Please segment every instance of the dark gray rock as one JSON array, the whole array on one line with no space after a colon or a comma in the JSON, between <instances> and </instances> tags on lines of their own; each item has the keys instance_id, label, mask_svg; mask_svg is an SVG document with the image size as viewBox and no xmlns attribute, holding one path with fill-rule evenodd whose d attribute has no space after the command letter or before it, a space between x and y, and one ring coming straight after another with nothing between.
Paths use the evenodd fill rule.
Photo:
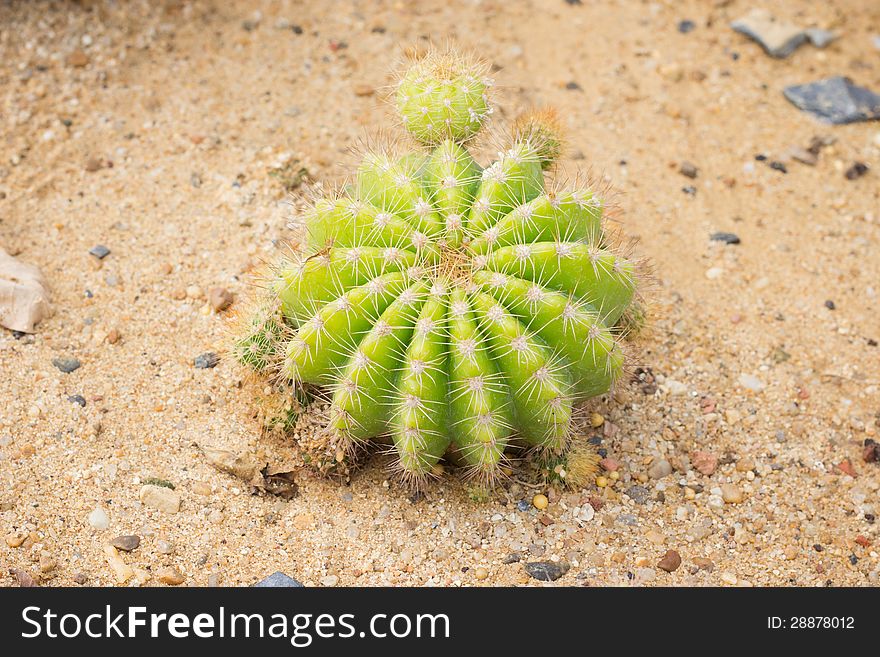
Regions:
<instances>
[{"instance_id":1,"label":"dark gray rock","mask_svg":"<svg viewBox=\"0 0 880 657\"><path fill-rule=\"evenodd\" d=\"M82 363L76 358L59 357L52 359L52 363L56 368L65 373L70 373L80 368Z\"/></svg>"},{"instance_id":2,"label":"dark gray rock","mask_svg":"<svg viewBox=\"0 0 880 657\"><path fill-rule=\"evenodd\" d=\"M281 588L290 587L292 588L303 587L303 584L279 571L277 571L259 582L255 583L252 587L273 588Z\"/></svg>"},{"instance_id":3,"label":"dark gray rock","mask_svg":"<svg viewBox=\"0 0 880 657\"><path fill-rule=\"evenodd\" d=\"M89 253L99 259L103 259L104 258L111 253L110 249L104 245L98 244L89 250Z\"/></svg>"},{"instance_id":4,"label":"dark gray rock","mask_svg":"<svg viewBox=\"0 0 880 657\"><path fill-rule=\"evenodd\" d=\"M136 535L122 535L114 538L110 543L119 550L129 552L137 548L140 543L140 537Z\"/></svg>"},{"instance_id":5,"label":"dark gray rock","mask_svg":"<svg viewBox=\"0 0 880 657\"><path fill-rule=\"evenodd\" d=\"M562 577L570 568L569 564L562 562L529 562L525 564L525 569L528 575L533 578L540 581L555 581Z\"/></svg>"},{"instance_id":6,"label":"dark gray rock","mask_svg":"<svg viewBox=\"0 0 880 657\"><path fill-rule=\"evenodd\" d=\"M213 352L207 352L198 356L194 360L194 366L198 369L205 369L214 368L219 362L219 356Z\"/></svg>"},{"instance_id":7,"label":"dark gray rock","mask_svg":"<svg viewBox=\"0 0 880 657\"><path fill-rule=\"evenodd\" d=\"M81 407L85 407L87 403L85 398L81 395L72 395L67 398L69 402L77 404Z\"/></svg>"},{"instance_id":8,"label":"dark gray rock","mask_svg":"<svg viewBox=\"0 0 880 657\"><path fill-rule=\"evenodd\" d=\"M643 505L650 499L650 492L646 487L639 485L632 485L625 492L636 504Z\"/></svg>"},{"instance_id":9,"label":"dark gray rock","mask_svg":"<svg viewBox=\"0 0 880 657\"><path fill-rule=\"evenodd\" d=\"M789 86L784 89L784 95L789 101L800 109L810 113L822 120L835 124L841 124L880 119L880 96L867 89L855 85L847 78L838 76L806 84Z\"/></svg>"},{"instance_id":10,"label":"dark gray rock","mask_svg":"<svg viewBox=\"0 0 880 657\"><path fill-rule=\"evenodd\" d=\"M725 232L716 232L710 235L710 239L713 241L719 241L725 244L731 245L740 244L741 240L740 240L739 236L733 233Z\"/></svg>"}]
</instances>

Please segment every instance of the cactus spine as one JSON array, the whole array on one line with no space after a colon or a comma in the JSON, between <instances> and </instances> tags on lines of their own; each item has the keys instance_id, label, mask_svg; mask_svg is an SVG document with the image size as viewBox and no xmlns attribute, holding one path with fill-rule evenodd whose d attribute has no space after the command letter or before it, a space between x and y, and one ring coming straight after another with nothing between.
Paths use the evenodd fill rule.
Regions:
<instances>
[{"instance_id":1,"label":"cactus spine","mask_svg":"<svg viewBox=\"0 0 880 657\"><path fill-rule=\"evenodd\" d=\"M323 386L331 403L326 429L348 456L374 438L393 444L399 470L416 483L430 475L444 456L491 482L500 474L507 449L517 446L540 450L547 458L560 459L570 446L573 414L579 401L607 392L622 372L623 360L619 324L637 292L635 264L615 252L603 225L604 201L588 188L556 193L545 188L545 172L560 154L558 119L550 110L529 114L515 123L512 139L496 161L483 170L466 148L491 113L487 92L491 84L481 67L451 54L432 54L413 65L397 83L395 101L404 126L421 146L403 156L380 152L367 154L345 196L317 201L302 218L306 233L304 250L281 264L271 290L281 321L257 315L232 349L239 361L260 372L272 362L288 382Z\"/></svg>"}]
</instances>

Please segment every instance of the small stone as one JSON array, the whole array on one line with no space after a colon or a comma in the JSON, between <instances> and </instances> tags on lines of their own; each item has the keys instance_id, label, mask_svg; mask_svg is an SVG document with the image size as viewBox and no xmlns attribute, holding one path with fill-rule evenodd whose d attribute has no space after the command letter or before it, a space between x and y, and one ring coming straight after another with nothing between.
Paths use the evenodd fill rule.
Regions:
<instances>
[{"instance_id":1,"label":"small stone","mask_svg":"<svg viewBox=\"0 0 880 657\"><path fill-rule=\"evenodd\" d=\"M669 573L673 572L679 568L682 562L680 554L674 550L668 550L657 564L657 567Z\"/></svg>"},{"instance_id":2,"label":"small stone","mask_svg":"<svg viewBox=\"0 0 880 657\"><path fill-rule=\"evenodd\" d=\"M71 373L81 367L81 363L77 358L60 357L52 359L52 364L59 370L64 373Z\"/></svg>"},{"instance_id":3,"label":"small stone","mask_svg":"<svg viewBox=\"0 0 880 657\"><path fill-rule=\"evenodd\" d=\"M185 578L176 568L170 567L163 567L158 572L157 576L160 582L169 585L175 586L184 582Z\"/></svg>"},{"instance_id":4,"label":"small stone","mask_svg":"<svg viewBox=\"0 0 880 657\"><path fill-rule=\"evenodd\" d=\"M684 19L679 22L677 26L678 31L683 34L689 33L694 30L696 26L695 22L689 19Z\"/></svg>"},{"instance_id":5,"label":"small stone","mask_svg":"<svg viewBox=\"0 0 880 657\"><path fill-rule=\"evenodd\" d=\"M856 478L857 474L851 463L847 458L839 463L835 466L839 471L851 477Z\"/></svg>"},{"instance_id":6,"label":"small stone","mask_svg":"<svg viewBox=\"0 0 880 657\"><path fill-rule=\"evenodd\" d=\"M173 553L174 547L169 541L160 540L157 544L157 551L162 554L168 555Z\"/></svg>"},{"instance_id":7,"label":"small stone","mask_svg":"<svg viewBox=\"0 0 880 657\"><path fill-rule=\"evenodd\" d=\"M103 508L98 506L88 515L88 521L89 525L98 530L106 530L109 526L109 518Z\"/></svg>"},{"instance_id":8,"label":"small stone","mask_svg":"<svg viewBox=\"0 0 880 657\"><path fill-rule=\"evenodd\" d=\"M218 355L213 352L206 352L196 357L193 362L196 369L208 369L216 367L220 360Z\"/></svg>"},{"instance_id":9,"label":"small stone","mask_svg":"<svg viewBox=\"0 0 880 657\"><path fill-rule=\"evenodd\" d=\"M53 558L49 556L44 555L39 558L39 568L41 574L46 575L54 571L57 566L57 562Z\"/></svg>"},{"instance_id":10,"label":"small stone","mask_svg":"<svg viewBox=\"0 0 880 657\"><path fill-rule=\"evenodd\" d=\"M116 344L121 337L120 331L113 327L108 333L106 337L106 341L110 344Z\"/></svg>"},{"instance_id":11,"label":"small stone","mask_svg":"<svg viewBox=\"0 0 880 657\"><path fill-rule=\"evenodd\" d=\"M817 164L818 160L817 154L807 149L795 146L788 148L787 154L790 158L803 164L810 166L814 166Z\"/></svg>"},{"instance_id":12,"label":"small stone","mask_svg":"<svg viewBox=\"0 0 880 657\"><path fill-rule=\"evenodd\" d=\"M26 588L37 587L38 585L35 579L28 571L17 568L12 568L8 571L14 576L19 587Z\"/></svg>"},{"instance_id":13,"label":"small stone","mask_svg":"<svg viewBox=\"0 0 880 657\"><path fill-rule=\"evenodd\" d=\"M111 545L119 550L129 552L137 548L140 543L140 537L136 535L120 535L111 540Z\"/></svg>"},{"instance_id":14,"label":"small stone","mask_svg":"<svg viewBox=\"0 0 880 657\"><path fill-rule=\"evenodd\" d=\"M548 498L542 494L538 494L533 497L532 503L535 508L539 510L543 510L546 509L549 503Z\"/></svg>"},{"instance_id":15,"label":"small stone","mask_svg":"<svg viewBox=\"0 0 880 657\"><path fill-rule=\"evenodd\" d=\"M869 167L865 164L861 162L856 162L846 170L844 175L847 180L855 180L863 176L869 171Z\"/></svg>"},{"instance_id":16,"label":"small stone","mask_svg":"<svg viewBox=\"0 0 880 657\"><path fill-rule=\"evenodd\" d=\"M526 573L531 577L540 581L555 581L562 577L569 569L569 565L564 562L548 562L529 562L525 564Z\"/></svg>"},{"instance_id":17,"label":"small stone","mask_svg":"<svg viewBox=\"0 0 880 657\"><path fill-rule=\"evenodd\" d=\"M166 487L153 485L146 485L141 488L139 496L140 501L147 506L154 508L166 513L177 513L180 508L180 497L178 493Z\"/></svg>"},{"instance_id":18,"label":"small stone","mask_svg":"<svg viewBox=\"0 0 880 657\"><path fill-rule=\"evenodd\" d=\"M28 533L23 531L19 531L10 534L5 537L5 541L7 545L11 548L17 548L21 546L28 537Z\"/></svg>"},{"instance_id":19,"label":"small stone","mask_svg":"<svg viewBox=\"0 0 880 657\"><path fill-rule=\"evenodd\" d=\"M99 244L89 249L89 254L101 260L111 253L110 249L103 245Z\"/></svg>"},{"instance_id":20,"label":"small stone","mask_svg":"<svg viewBox=\"0 0 880 657\"><path fill-rule=\"evenodd\" d=\"M735 585L738 583L738 579L735 574L728 572L724 572L720 574L720 579L725 583L729 585Z\"/></svg>"},{"instance_id":21,"label":"small stone","mask_svg":"<svg viewBox=\"0 0 880 657\"><path fill-rule=\"evenodd\" d=\"M679 169L679 173L684 176L691 179L695 179L698 174L698 169L695 165L688 161L683 161L680 165Z\"/></svg>"},{"instance_id":22,"label":"small stone","mask_svg":"<svg viewBox=\"0 0 880 657\"><path fill-rule=\"evenodd\" d=\"M592 412L590 419L590 423L592 428L598 428L602 426L605 422L605 418L601 414L597 412Z\"/></svg>"},{"instance_id":23,"label":"small stone","mask_svg":"<svg viewBox=\"0 0 880 657\"><path fill-rule=\"evenodd\" d=\"M299 588L303 587L303 584L296 580L279 571L277 571L262 580L254 584L253 587L272 588L284 588L288 587L293 588Z\"/></svg>"},{"instance_id":24,"label":"small stone","mask_svg":"<svg viewBox=\"0 0 880 657\"><path fill-rule=\"evenodd\" d=\"M764 389L765 385L761 380L754 376L749 374L744 373L739 376L738 381L739 385L755 392L759 392Z\"/></svg>"},{"instance_id":25,"label":"small stone","mask_svg":"<svg viewBox=\"0 0 880 657\"><path fill-rule=\"evenodd\" d=\"M488 578L488 570L484 567L481 566L476 568L474 572L476 580L484 580Z\"/></svg>"},{"instance_id":26,"label":"small stone","mask_svg":"<svg viewBox=\"0 0 880 657\"><path fill-rule=\"evenodd\" d=\"M668 461L662 459L660 460L655 460L650 467L648 473L652 479L661 479L671 474L672 474L673 469L671 465Z\"/></svg>"},{"instance_id":27,"label":"small stone","mask_svg":"<svg viewBox=\"0 0 880 657\"><path fill-rule=\"evenodd\" d=\"M117 584L121 585L125 583L134 576L134 571L119 555L118 550L111 545L104 545L104 553L107 560L108 564L114 572Z\"/></svg>"},{"instance_id":28,"label":"small stone","mask_svg":"<svg viewBox=\"0 0 880 657\"><path fill-rule=\"evenodd\" d=\"M365 97L373 95L375 89L368 85L364 84L360 84L355 86L354 91L355 95L359 97Z\"/></svg>"},{"instance_id":29,"label":"small stone","mask_svg":"<svg viewBox=\"0 0 880 657\"><path fill-rule=\"evenodd\" d=\"M599 462L600 467L607 471L611 472L616 471L620 468L620 463L616 460L610 457L606 457Z\"/></svg>"},{"instance_id":30,"label":"small stone","mask_svg":"<svg viewBox=\"0 0 880 657\"><path fill-rule=\"evenodd\" d=\"M213 287L208 290L208 299L209 303L215 312L221 312L230 306L234 300L234 295L224 287Z\"/></svg>"},{"instance_id":31,"label":"small stone","mask_svg":"<svg viewBox=\"0 0 880 657\"><path fill-rule=\"evenodd\" d=\"M690 461L694 468L702 474L708 476L712 475L717 468L718 460L716 456L708 452L702 451L695 451L690 454Z\"/></svg>"},{"instance_id":32,"label":"small stone","mask_svg":"<svg viewBox=\"0 0 880 657\"><path fill-rule=\"evenodd\" d=\"M89 62L89 56L82 50L78 48L70 53L67 57L67 61L68 65L77 68L85 67Z\"/></svg>"},{"instance_id":33,"label":"small stone","mask_svg":"<svg viewBox=\"0 0 880 657\"><path fill-rule=\"evenodd\" d=\"M328 575L323 577L322 577L320 581L322 586L327 587L334 587L338 584L339 578L337 575Z\"/></svg>"},{"instance_id":34,"label":"small stone","mask_svg":"<svg viewBox=\"0 0 880 657\"><path fill-rule=\"evenodd\" d=\"M713 241L719 241L725 244L730 245L734 245L742 243L739 236L733 233L725 232L715 232L710 235L710 239Z\"/></svg>"},{"instance_id":35,"label":"small stone","mask_svg":"<svg viewBox=\"0 0 880 657\"><path fill-rule=\"evenodd\" d=\"M711 572L714 570L715 566L714 562L707 558L703 557L693 557L693 563L701 570L705 570Z\"/></svg>"},{"instance_id":36,"label":"small stone","mask_svg":"<svg viewBox=\"0 0 880 657\"><path fill-rule=\"evenodd\" d=\"M712 267L705 272L706 279L712 280L720 278L723 274L724 270L720 267Z\"/></svg>"},{"instance_id":37,"label":"small stone","mask_svg":"<svg viewBox=\"0 0 880 657\"><path fill-rule=\"evenodd\" d=\"M642 485L634 485L626 489L625 493L629 497L638 505L644 505L650 498L650 491Z\"/></svg>"},{"instance_id":38,"label":"small stone","mask_svg":"<svg viewBox=\"0 0 880 657\"><path fill-rule=\"evenodd\" d=\"M736 504L742 502L744 498L741 489L732 484L721 484L721 496L724 502L728 504Z\"/></svg>"},{"instance_id":39,"label":"small stone","mask_svg":"<svg viewBox=\"0 0 880 657\"><path fill-rule=\"evenodd\" d=\"M856 86L847 78L842 75L813 82L784 88L784 94L787 100L802 110L810 113L819 118L835 124L844 124L880 118L880 96L865 88Z\"/></svg>"},{"instance_id":40,"label":"small stone","mask_svg":"<svg viewBox=\"0 0 880 657\"><path fill-rule=\"evenodd\" d=\"M72 403L74 403L84 408L86 406L86 402L85 398L81 395L71 395L73 396L68 396L67 400Z\"/></svg>"},{"instance_id":41,"label":"small stone","mask_svg":"<svg viewBox=\"0 0 880 657\"><path fill-rule=\"evenodd\" d=\"M83 585L88 582L88 578L83 572L78 572L74 575L73 580L76 584Z\"/></svg>"}]
</instances>

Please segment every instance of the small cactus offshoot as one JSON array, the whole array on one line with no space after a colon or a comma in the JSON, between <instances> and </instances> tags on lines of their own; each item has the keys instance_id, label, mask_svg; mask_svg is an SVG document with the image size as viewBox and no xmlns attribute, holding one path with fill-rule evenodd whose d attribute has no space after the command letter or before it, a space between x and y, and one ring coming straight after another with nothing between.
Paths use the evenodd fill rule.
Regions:
<instances>
[{"instance_id":1,"label":"small cactus offshoot","mask_svg":"<svg viewBox=\"0 0 880 657\"><path fill-rule=\"evenodd\" d=\"M554 112L543 110L520 117L497 160L483 169L466 147L491 115L487 92L491 85L484 68L450 54L432 54L414 64L399 80L394 99L404 126L419 145L409 153L368 152L343 195L319 200L300 218L304 231L301 248L278 265L268 296L237 336L231 353L243 364L259 372L278 374L287 384L313 386L326 392L329 408L324 429L336 460L351 459L372 440L393 445L398 471L417 484L438 471L441 458L466 467L488 485L507 472L506 453L518 447L561 470L574 440L573 417L580 401L606 393L620 376L624 365L621 330L637 291L636 264L616 252L605 225L606 201L591 188L556 191L545 187L545 173L561 154L559 122ZM589 459L579 454L574 471L584 470Z\"/></svg>"}]
</instances>

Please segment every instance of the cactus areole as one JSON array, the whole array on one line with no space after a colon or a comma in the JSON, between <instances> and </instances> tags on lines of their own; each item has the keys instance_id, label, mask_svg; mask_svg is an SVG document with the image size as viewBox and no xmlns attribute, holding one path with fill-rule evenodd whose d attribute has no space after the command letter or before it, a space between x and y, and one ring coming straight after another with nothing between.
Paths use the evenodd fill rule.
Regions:
<instances>
[{"instance_id":1,"label":"cactus areole","mask_svg":"<svg viewBox=\"0 0 880 657\"><path fill-rule=\"evenodd\" d=\"M603 226L604 201L588 189L545 191L544 172L559 154L558 132L550 115L537 112L522 120L498 160L483 169L465 147L491 114L487 93L490 83L480 67L449 54L432 54L416 63L399 81L394 98L403 124L419 145L408 154L370 153L365 157L345 195L316 202L302 217L306 235L301 255L283 262L271 288L285 326L270 328L256 319L236 345L235 355L257 371L274 364L289 381L322 386L331 402L327 429L350 454L372 439L394 445L400 471L416 482L432 472L441 458L447 457L491 481L501 471L506 449L517 445L561 455L572 441L572 415L579 401L607 392L621 373L624 361L618 326L637 290L634 264L614 252Z\"/></svg>"}]
</instances>

